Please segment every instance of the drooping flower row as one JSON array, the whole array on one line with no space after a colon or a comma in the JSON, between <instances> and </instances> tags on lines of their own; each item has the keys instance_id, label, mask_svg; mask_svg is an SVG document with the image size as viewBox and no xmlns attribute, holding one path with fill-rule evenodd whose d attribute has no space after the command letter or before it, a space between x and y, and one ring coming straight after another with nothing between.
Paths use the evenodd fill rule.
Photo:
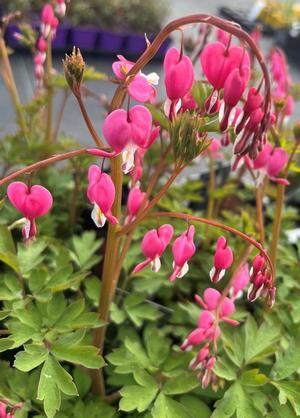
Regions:
<instances>
[{"instance_id":1,"label":"drooping flower row","mask_svg":"<svg viewBox=\"0 0 300 418\"><path fill-rule=\"evenodd\" d=\"M37 86L37 88L41 88L43 85L44 74L45 74L44 68L44 64L46 59L47 49L47 42L49 38L54 39L56 35L57 28L59 24L59 20L55 15L55 11L59 17L64 17L66 10L66 5L65 0L56 0L55 9L51 3L46 3L43 8L41 14L40 18L41 22L40 33L36 45L36 51L34 55L34 70Z\"/></svg>"}]
</instances>

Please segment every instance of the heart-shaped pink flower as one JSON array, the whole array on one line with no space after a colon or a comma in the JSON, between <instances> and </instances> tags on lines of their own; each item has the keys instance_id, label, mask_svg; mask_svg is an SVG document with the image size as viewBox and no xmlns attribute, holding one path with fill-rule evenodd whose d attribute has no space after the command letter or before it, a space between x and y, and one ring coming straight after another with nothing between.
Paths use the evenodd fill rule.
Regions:
<instances>
[{"instance_id":1,"label":"heart-shaped pink flower","mask_svg":"<svg viewBox=\"0 0 300 418\"><path fill-rule=\"evenodd\" d=\"M159 127L152 130L152 116L150 112L145 106L138 105L131 108L128 112L123 109L117 109L109 114L104 121L103 128L104 135L108 143L116 153L122 152L123 164L124 173L128 173L134 166L134 155L137 149L140 148L146 149L150 146L156 137L159 131Z\"/></svg>"},{"instance_id":2,"label":"heart-shaped pink flower","mask_svg":"<svg viewBox=\"0 0 300 418\"><path fill-rule=\"evenodd\" d=\"M23 230L23 234L26 240L35 237L36 233L35 219L44 215L52 208L53 200L51 193L44 187L39 185L29 186L22 182L12 182L7 189L7 195L13 206L23 214L27 221Z\"/></svg>"},{"instance_id":3,"label":"heart-shaped pink flower","mask_svg":"<svg viewBox=\"0 0 300 418\"><path fill-rule=\"evenodd\" d=\"M91 165L88 171L88 180L89 182L87 192L87 196L91 203L95 205L91 215L93 220L98 227L103 227L107 219L113 224L119 223L118 222L117 218L112 215L111 209L114 202L115 196L115 188L114 184L109 175L102 172L100 168L96 165Z\"/></svg>"}]
</instances>

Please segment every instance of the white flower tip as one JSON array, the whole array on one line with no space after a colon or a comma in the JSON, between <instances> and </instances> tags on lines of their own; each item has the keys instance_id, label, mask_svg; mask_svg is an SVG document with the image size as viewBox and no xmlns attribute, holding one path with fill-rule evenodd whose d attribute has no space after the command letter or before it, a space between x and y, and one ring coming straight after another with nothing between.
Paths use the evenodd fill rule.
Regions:
<instances>
[{"instance_id":1,"label":"white flower tip","mask_svg":"<svg viewBox=\"0 0 300 418\"><path fill-rule=\"evenodd\" d=\"M212 282L213 277L214 277L216 270L214 266L213 266L209 273L209 275Z\"/></svg>"},{"instance_id":2,"label":"white flower tip","mask_svg":"<svg viewBox=\"0 0 300 418\"><path fill-rule=\"evenodd\" d=\"M157 255L154 260L151 263L151 270L154 272L158 272L160 270L161 266L161 262L159 257Z\"/></svg>"},{"instance_id":3,"label":"white flower tip","mask_svg":"<svg viewBox=\"0 0 300 418\"><path fill-rule=\"evenodd\" d=\"M122 169L124 174L128 174L134 167L134 155L136 148L132 146L127 146L122 153Z\"/></svg>"},{"instance_id":4,"label":"white flower tip","mask_svg":"<svg viewBox=\"0 0 300 418\"><path fill-rule=\"evenodd\" d=\"M146 74L146 78L149 84L154 85L158 85L159 81L159 77L160 78L158 74L154 72L151 73L147 75Z\"/></svg>"},{"instance_id":5,"label":"white flower tip","mask_svg":"<svg viewBox=\"0 0 300 418\"><path fill-rule=\"evenodd\" d=\"M31 226L31 221L29 219L25 219L24 228L23 226L24 236L26 240L29 239L30 232Z\"/></svg>"},{"instance_id":6,"label":"white flower tip","mask_svg":"<svg viewBox=\"0 0 300 418\"><path fill-rule=\"evenodd\" d=\"M102 212L98 205L95 202L91 215L91 217L97 227L100 228L104 226L106 221L106 217L105 216Z\"/></svg>"},{"instance_id":7,"label":"white flower tip","mask_svg":"<svg viewBox=\"0 0 300 418\"><path fill-rule=\"evenodd\" d=\"M177 278L181 278L189 271L189 267L187 262L184 263L184 264L177 275Z\"/></svg>"}]
</instances>

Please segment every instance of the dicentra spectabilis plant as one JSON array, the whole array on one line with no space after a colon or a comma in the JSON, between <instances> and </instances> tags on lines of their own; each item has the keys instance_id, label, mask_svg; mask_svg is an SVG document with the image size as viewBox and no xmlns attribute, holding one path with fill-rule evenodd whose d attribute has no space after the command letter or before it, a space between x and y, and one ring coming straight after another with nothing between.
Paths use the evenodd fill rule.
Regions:
<instances>
[{"instance_id":1,"label":"dicentra spectabilis plant","mask_svg":"<svg viewBox=\"0 0 300 418\"><path fill-rule=\"evenodd\" d=\"M300 126L296 122L292 130L287 122L293 111L292 81L284 54L275 48L266 62L255 40L235 24L213 16L202 14L184 17L170 23L150 42L146 37L144 53L134 62L121 55L114 59L111 76L100 74L86 66L80 50L75 47L63 62L64 76L52 68L51 46L60 20L65 14L69 2L54 0L43 4L38 31L25 26L18 40L31 47L36 87L31 104L23 104L20 99L4 37L7 25L14 15L4 17L0 29L0 54L2 74L16 113L16 132L4 137L1 143L1 158L0 285L0 351L5 352L1 366L0 393L0 417L75 418L90 417L197 418L231 418L288 417L300 414L299 343L299 256L281 232L287 221L291 227L295 212L283 213L285 188L292 187L294 180L290 173L299 171L295 161L299 152ZM74 95L93 142L84 149L60 133L60 124L70 91ZM145 68L168 36L178 28L182 32L181 44L170 48L165 55L161 80L155 72L149 74ZM96 130L84 103L87 97L95 97L106 111L101 133ZM111 102L88 89L89 78L118 85ZM63 99L56 122L53 111L54 94L63 89ZM184 30L192 24L200 25L195 39L186 40ZM157 89L164 93L163 101L157 99ZM189 178L187 168L194 174Z\"/></svg>"}]
</instances>

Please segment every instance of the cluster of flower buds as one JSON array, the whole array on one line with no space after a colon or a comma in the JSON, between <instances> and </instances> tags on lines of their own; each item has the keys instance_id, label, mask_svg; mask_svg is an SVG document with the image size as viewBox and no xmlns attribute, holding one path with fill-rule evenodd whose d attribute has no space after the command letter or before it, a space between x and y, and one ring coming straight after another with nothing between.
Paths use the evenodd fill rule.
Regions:
<instances>
[{"instance_id":1,"label":"cluster of flower buds","mask_svg":"<svg viewBox=\"0 0 300 418\"><path fill-rule=\"evenodd\" d=\"M44 38L42 36L38 38L37 45L37 51L34 57L34 70L37 87L38 89L42 88L44 76L44 65L46 58L47 44Z\"/></svg>"},{"instance_id":2,"label":"cluster of flower buds","mask_svg":"<svg viewBox=\"0 0 300 418\"><path fill-rule=\"evenodd\" d=\"M195 357L190 363L190 368L199 371L198 376L202 381L203 387L207 387L213 375L212 370L216 361L214 350L215 345L221 333L219 325L220 320L234 326L240 324L236 320L229 318L235 311L235 306L233 300L227 297L222 297L221 293L215 289L211 288L207 288L203 294L203 299L198 295L195 296L195 300L203 309L200 314L198 320L197 328L190 333L186 338L181 347L182 350L191 350L193 346L203 345Z\"/></svg>"},{"instance_id":3,"label":"cluster of flower buds","mask_svg":"<svg viewBox=\"0 0 300 418\"><path fill-rule=\"evenodd\" d=\"M155 229L151 230L146 233L141 244L141 249L146 259L146 260L140 263L134 268L133 273L139 272L149 264L151 264L152 270L156 272L159 270L161 265L160 258L173 237L173 226L167 224ZM190 225L185 232L176 238L172 246L172 252L174 260L173 265L173 271L169 279L170 281L174 281L178 278L182 277L189 271L188 262L194 254L196 250L196 247L193 240L194 239L195 229L193 225Z\"/></svg>"},{"instance_id":4,"label":"cluster of flower buds","mask_svg":"<svg viewBox=\"0 0 300 418\"><path fill-rule=\"evenodd\" d=\"M252 302L254 301L261 295L266 297L268 305L271 307L273 306L275 302L276 290L269 272L266 268L265 258L260 253L254 258L252 266L250 270L250 286L248 290L248 299Z\"/></svg>"},{"instance_id":5,"label":"cluster of flower buds","mask_svg":"<svg viewBox=\"0 0 300 418\"><path fill-rule=\"evenodd\" d=\"M229 127L232 127L237 135L234 148L234 153L241 156L248 154L252 160L255 158L259 149L261 148L265 130L267 117L264 107L264 101L262 96L259 92L260 88L250 87L248 91L246 100L241 110L238 105L247 89L251 71L251 61L248 53L243 47L236 45L231 45L231 38L226 32L218 30L217 35L218 41L207 44L204 48L200 56L200 60L203 72L213 89L206 101L205 105L205 109L208 114L213 114L219 111L220 129L223 134L222 141L222 145L227 145L231 142L229 134L227 131ZM220 92L223 92L221 100Z\"/></svg>"},{"instance_id":6,"label":"cluster of flower buds","mask_svg":"<svg viewBox=\"0 0 300 418\"><path fill-rule=\"evenodd\" d=\"M47 189L42 186L38 185L29 186L22 182L12 182L7 189L7 195L12 205L24 215L24 225L22 232L25 242L29 242L35 239L37 232L36 221L35 223L36 218L43 216L52 208L53 200L51 193Z\"/></svg>"}]
</instances>

